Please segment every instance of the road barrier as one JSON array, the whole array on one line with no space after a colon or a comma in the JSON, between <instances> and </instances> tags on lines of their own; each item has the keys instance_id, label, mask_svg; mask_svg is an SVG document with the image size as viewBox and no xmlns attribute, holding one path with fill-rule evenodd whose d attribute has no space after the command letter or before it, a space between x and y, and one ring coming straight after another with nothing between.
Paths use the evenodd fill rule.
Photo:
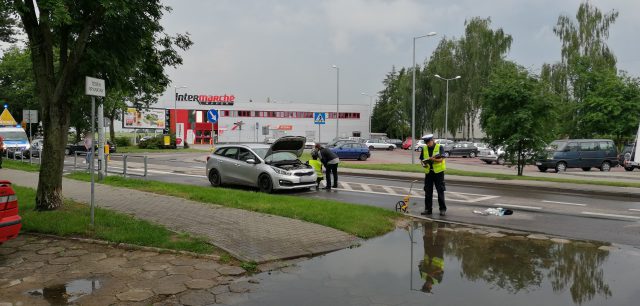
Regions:
<instances>
[{"instance_id":1,"label":"road barrier","mask_svg":"<svg viewBox=\"0 0 640 306\"><path fill-rule=\"evenodd\" d=\"M148 157L145 155L112 154L111 154L109 154L110 158L105 160L105 174L111 173L123 175L125 177L129 176L133 176L142 177L146 179L148 175ZM129 158L142 159L143 165L143 173L141 174L129 171L131 170L128 164ZM76 151L74 154L74 169L78 169L78 155L85 155L89 152L80 151ZM122 165L120 169L113 167L110 167L111 164L116 162L118 157L122 159ZM101 168L101 163L97 161L95 171L99 171Z\"/></svg>"}]
</instances>

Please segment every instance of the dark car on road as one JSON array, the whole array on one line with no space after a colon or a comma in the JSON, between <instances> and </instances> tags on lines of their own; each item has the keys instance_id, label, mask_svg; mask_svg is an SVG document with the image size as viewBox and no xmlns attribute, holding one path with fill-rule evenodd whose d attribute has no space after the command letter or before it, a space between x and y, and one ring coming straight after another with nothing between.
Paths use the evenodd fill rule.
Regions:
<instances>
[{"instance_id":1,"label":"dark car on road","mask_svg":"<svg viewBox=\"0 0 640 306\"><path fill-rule=\"evenodd\" d=\"M386 142L389 143L396 145L396 147L400 148L401 146L402 148L403 142L401 139L387 139Z\"/></svg>"},{"instance_id":2,"label":"dark car on road","mask_svg":"<svg viewBox=\"0 0 640 306\"><path fill-rule=\"evenodd\" d=\"M478 155L478 149L473 143L469 142L459 142L451 146L445 146L445 156L458 156L474 158Z\"/></svg>"},{"instance_id":3,"label":"dark car on road","mask_svg":"<svg viewBox=\"0 0 640 306\"><path fill-rule=\"evenodd\" d=\"M18 199L9 181L4 180L0 180L0 244L9 240L17 237L21 228L21 218L18 213Z\"/></svg>"},{"instance_id":4,"label":"dark car on road","mask_svg":"<svg viewBox=\"0 0 640 306\"><path fill-rule=\"evenodd\" d=\"M569 168L580 168L584 171L589 171L593 168L597 168L603 171L608 171L619 164L617 150L612 140L604 139L571 139L567 140L558 140L551 143L547 150L547 154L546 158L537 160L536 165L542 173L549 169L553 169L557 172L562 172Z\"/></svg>"},{"instance_id":5,"label":"dark car on road","mask_svg":"<svg viewBox=\"0 0 640 306\"><path fill-rule=\"evenodd\" d=\"M366 144L355 142L347 142L334 147L331 147L330 150L335 153L341 159L355 159L363 161L367 160L371 156L370 151Z\"/></svg>"},{"instance_id":6,"label":"dark car on road","mask_svg":"<svg viewBox=\"0 0 640 306\"><path fill-rule=\"evenodd\" d=\"M80 152L85 153L87 150L84 145L84 141L81 141L74 144L68 144L65 149L65 154L68 155L72 155L76 153L74 152ZM116 149L116 145L109 140L107 140L107 144L109 145L109 153L116 153L117 147ZM96 153L97 151L98 147L96 143L95 147Z\"/></svg>"}]
</instances>

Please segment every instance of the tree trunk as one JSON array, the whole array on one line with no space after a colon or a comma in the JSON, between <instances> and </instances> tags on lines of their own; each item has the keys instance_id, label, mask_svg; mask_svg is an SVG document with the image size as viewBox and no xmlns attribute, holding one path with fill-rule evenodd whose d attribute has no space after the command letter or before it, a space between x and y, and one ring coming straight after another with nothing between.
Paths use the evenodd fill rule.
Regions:
<instances>
[{"instance_id":1,"label":"tree trunk","mask_svg":"<svg viewBox=\"0 0 640 306\"><path fill-rule=\"evenodd\" d=\"M109 131L110 135L110 139L112 143L115 143L115 136L114 121L115 121L113 116L109 117L110 122Z\"/></svg>"}]
</instances>

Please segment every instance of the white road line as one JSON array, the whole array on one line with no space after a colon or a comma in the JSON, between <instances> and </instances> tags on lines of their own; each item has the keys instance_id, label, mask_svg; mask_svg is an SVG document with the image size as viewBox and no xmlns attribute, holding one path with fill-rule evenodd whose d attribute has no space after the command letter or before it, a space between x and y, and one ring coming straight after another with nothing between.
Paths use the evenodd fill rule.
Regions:
<instances>
[{"instance_id":1,"label":"white road line","mask_svg":"<svg viewBox=\"0 0 640 306\"><path fill-rule=\"evenodd\" d=\"M612 214L601 213L589 212L581 212L581 213L586 215L601 216L607 217L624 218L640 220L640 217L636 216L631 216Z\"/></svg>"},{"instance_id":2,"label":"white road line","mask_svg":"<svg viewBox=\"0 0 640 306\"><path fill-rule=\"evenodd\" d=\"M391 188L392 187L384 186L380 185L380 187L382 187L386 192L387 190L387 194L394 195L398 195L396 191Z\"/></svg>"},{"instance_id":3,"label":"white road line","mask_svg":"<svg viewBox=\"0 0 640 306\"><path fill-rule=\"evenodd\" d=\"M361 183L360 185L363 190L366 191L370 192L373 190L366 184Z\"/></svg>"},{"instance_id":4,"label":"white road line","mask_svg":"<svg viewBox=\"0 0 640 306\"><path fill-rule=\"evenodd\" d=\"M541 207L533 206L515 205L511 204L497 203L492 204L492 205L500 207L504 206L506 207L510 207L526 209L532 209L539 210L543 209Z\"/></svg>"},{"instance_id":5,"label":"white road line","mask_svg":"<svg viewBox=\"0 0 640 306\"><path fill-rule=\"evenodd\" d=\"M353 189L348 183L344 182L340 182L341 186L342 184L343 189L348 190L353 190Z\"/></svg>"},{"instance_id":6,"label":"white road line","mask_svg":"<svg viewBox=\"0 0 640 306\"><path fill-rule=\"evenodd\" d=\"M630 211L639 212L640 212L640 209L629 209Z\"/></svg>"},{"instance_id":7,"label":"white road line","mask_svg":"<svg viewBox=\"0 0 640 306\"><path fill-rule=\"evenodd\" d=\"M558 204L564 205L581 206L587 206L586 204L572 203L566 202L552 201L542 200L543 203Z\"/></svg>"},{"instance_id":8,"label":"white road line","mask_svg":"<svg viewBox=\"0 0 640 306\"><path fill-rule=\"evenodd\" d=\"M479 202L481 201L493 199L500 197L501 196L497 196L490 195L486 196L478 198L471 200L468 201L471 203Z\"/></svg>"}]
</instances>

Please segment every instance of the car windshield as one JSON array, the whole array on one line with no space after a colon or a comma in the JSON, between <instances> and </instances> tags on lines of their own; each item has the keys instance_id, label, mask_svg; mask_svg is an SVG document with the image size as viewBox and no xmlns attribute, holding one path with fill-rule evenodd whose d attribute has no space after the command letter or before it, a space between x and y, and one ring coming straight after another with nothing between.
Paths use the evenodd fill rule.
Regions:
<instances>
[{"instance_id":1,"label":"car windshield","mask_svg":"<svg viewBox=\"0 0 640 306\"><path fill-rule=\"evenodd\" d=\"M0 136L5 140L26 140L27 138L27 136L25 132L23 131L0 131Z\"/></svg>"},{"instance_id":2,"label":"car windshield","mask_svg":"<svg viewBox=\"0 0 640 306\"><path fill-rule=\"evenodd\" d=\"M553 141L546 147L547 151L562 151L565 149L567 142L565 141Z\"/></svg>"},{"instance_id":3,"label":"car windshield","mask_svg":"<svg viewBox=\"0 0 640 306\"><path fill-rule=\"evenodd\" d=\"M268 148L256 148L252 149L260 158L264 159L268 151Z\"/></svg>"}]
</instances>

